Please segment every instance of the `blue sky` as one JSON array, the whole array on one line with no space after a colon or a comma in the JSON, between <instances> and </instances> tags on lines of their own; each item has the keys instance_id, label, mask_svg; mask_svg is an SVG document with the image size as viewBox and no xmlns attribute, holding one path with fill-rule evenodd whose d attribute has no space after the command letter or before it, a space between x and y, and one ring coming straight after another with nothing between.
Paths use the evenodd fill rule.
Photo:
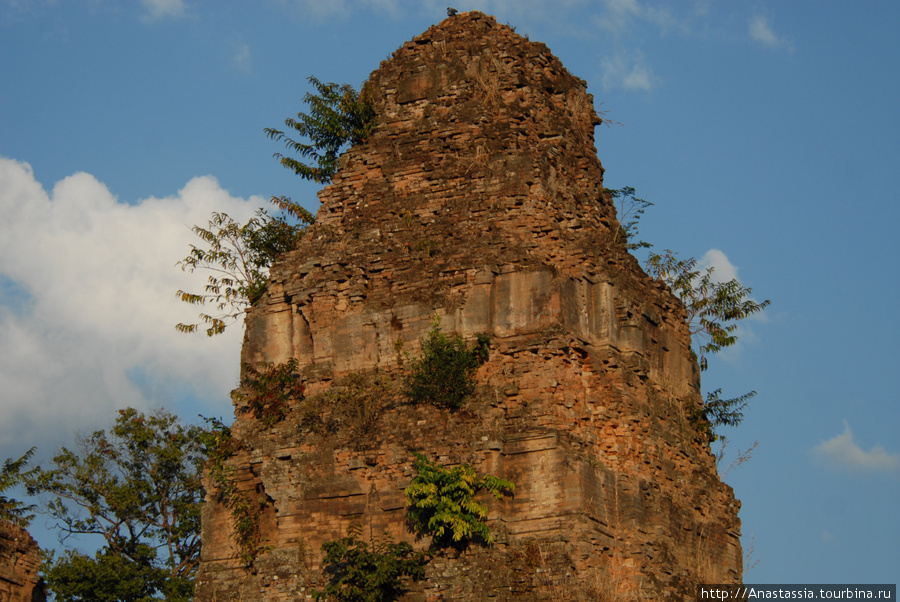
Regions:
<instances>
[{"instance_id":1,"label":"blue sky","mask_svg":"<svg viewBox=\"0 0 900 602\"><path fill-rule=\"evenodd\" d=\"M747 583L897 583L900 579L900 407L897 389L900 280L895 230L900 226L900 1L799 1L493 0L478 3L453 0L459 10L479 9L550 47L572 73L586 80L599 110L618 125L597 127L596 144L609 187L634 186L639 196L654 203L641 224L642 239L711 262L721 274L733 274L772 305L761 318L746 321L739 345L712 359L703 389L723 388L726 395L758 390L742 426L731 431L723 471L739 451L759 442L751 460L725 475L741 500L745 549L754 544ZM166 407L191 420L197 414L231 416L227 392L237 383L239 329L213 340L176 334L172 325L196 313L175 299L176 289L200 289L203 280L174 268L193 242L189 226L204 223L214 209L245 219L271 195L287 194L314 210L316 189L280 167L271 156L281 148L262 134L302 108L307 76L359 86L397 47L445 17L447 2L388 0L214 2L195 0L0 0L0 433L0 459L17 456L36 443L44 460L73 433L108 426L119 406ZM53 548L54 536L37 527L39 542Z\"/></svg>"}]
</instances>

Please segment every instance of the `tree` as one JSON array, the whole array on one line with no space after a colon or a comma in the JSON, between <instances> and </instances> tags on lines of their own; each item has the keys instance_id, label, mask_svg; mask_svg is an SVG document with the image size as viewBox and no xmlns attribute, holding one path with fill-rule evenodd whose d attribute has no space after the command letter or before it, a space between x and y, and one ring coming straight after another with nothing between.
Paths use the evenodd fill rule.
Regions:
<instances>
[{"instance_id":1,"label":"tree","mask_svg":"<svg viewBox=\"0 0 900 602\"><path fill-rule=\"evenodd\" d=\"M120 411L111 432L99 431L79 439L77 452L62 447L49 469L39 468L25 480L29 494L47 497L43 512L55 519L63 544L71 535L99 535L105 543L93 558L72 549L51 558L46 573L46 581L59 601L112 601L191 600L193 591L193 579L199 563L200 541L200 507L204 494L200 478L205 456L201 442L202 427L181 425L174 415L161 411L148 415L129 408Z\"/></svg>"},{"instance_id":2,"label":"tree","mask_svg":"<svg viewBox=\"0 0 900 602\"><path fill-rule=\"evenodd\" d=\"M33 505L26 505L16 499L2 495L8 490L21 484L34 473L34 469L23 471L36 449L33 447L16 460L8 459L4 462L3 467L0 471L0 521L5 521L21 527L27 527L30 523L34 516L31 512L37 507Z\"/></svg>"},{"instance_id":3,"label":"tree","mask_svg":"<svg viewBox=\"0 0 900 602\"><path fill-rule=\"evenodd\" d=\"M662 254L650 253L645 264L645 269L650 276L665 283L681 301L687 313L687 321L694 346L692 352L702 372L708 368L708 356L737 343L737 322L762 311L771 304L770 300L756 302L751 297L752 289L744 286L736 279L721 283L713 278L714 268L698 269L696 258L680 259L674 251L667 250ZM743 410L756 394L756 390L731 399L722 399L722 388L708 393L702 407L695 418L713 442L719 437L714 430L720 426L737 426L743 420ZM629 251L639 248L650 248L651 244L643 241L632 243L627 242L637 236L639 220L650 203L634 196L634 187L606 190L614 201L619 203L620 230L616 235Z\"/></svg>"},{"instance_id":4,"label":"tree","mask_svg":"<svg viewBox=\"0 0 900 602\"><path fill-rule=\"evenodd\" d=\"M307 228L315 220L310 213L286 197L273 197L272 201L282 212L274 217L261 208L243 226L225 213L213 212L207 228L194 225L193 232L207 245L203 247L192 245L189 255L178 263L182 270L192 272L198 268L211 271L203 294L197 294L179 290L176 294L185 303L202 306L213 304L219 314L200 313L200 322L192 324L178 323L175 328L182 333L196 333L204 324L207 337L222 333L228 325L241 317L251 305L263 295L267 284L268 268L279 255L295 248Z\"/></svg>"},{"instance_id":5,"label":"tree","mask_svg":"<svg viewBox=\"0 0 900 602\"><path fill-rule=\"evenodd\" d=\"M667 250L662 254L651 253L645 266L649 275L666 283L672 292L680 298L687 312L687 319L692 337L697 344L696 355L702 371L707 368L706 354L718 352L737 343L737 322L760 312L770 305L770 300L756 302L750 297L752 289L744 287L736 278L724 283L713 280L714 267L697 270L697 260L693 258L682 260L671 250Z\"/></svg>"},{"instance_id":6,"label":"tree","mask_svg":"<svg viewBox=\"0 0 900 602\"><path fill-rule=\"evenodd\" d=\"M375 112L371 98L365 86L359 94L350 84L323 83L311 75L307 80L317 88L318 94L308 93L304 96L304 102L309 105L309 112L299 112L296 119L288 118L284 124L309 142L293 140L282 131L274 128L265 128L265 134L274 141L283 141L287 149L297 153L301 158L313 160L311 164L278 153L274 155L282 165L304 178L320 184L328 184L336 172L339 155L346 146L364 142L370 135L374 127Z\"/></svg>"},{"instance_id":7,"label":"tree","mask_svg":"<svg viewBox=\"0 0 900 602\"><path fill-rule=\"evenodd\" d=\"M295 248L309 225L315 222L312 214L285 196L270 199L283 212L274 218L261 208L246 224L240 224L225 213L214 212L207 227L194 226L193 231L206 244L202 246L191 245L191 253L177 264L185 271L203 269L211 272L203 294L180 291L175 294L184 302L198 306L214 305L218 313L201 313L199 322L191 324L178 323L175 328L180 332L193 333L203 328L208 336L220 335L229 324L238 320L265 291L269 267L279 255ZM304 158L312 159L312 164L276 153L280 163L304 178L321 184L328 183L336 171L339 154L349 145L365 142L373 129L375 113L371 99L365 88L359 93L350 85L326 84L313 77L309 77L319 94L307 93L303 99L309 106L309 112L299 112L296 119L288 118L284 123L309 142L294 140L282 131L272 128L265 128L266 135L276 141L283 141L286 147Z\"/></svg>"},{"instance_id":8,"label":"tree","mask_svg":"<svg viewBox=\"0 0 900 602\"><path fill-rule=\"evenodd\" d=\"M653 247L651 243L644 241L634 241L638 234L639 221L647 208L653 205L651 202L635 197L635 189L631 187L624 187L620 189L605 189L618 209L617 213L620 227L614 236L616 241L622 241L629 251L641 248Z\"/></svg>"}]
</instances>

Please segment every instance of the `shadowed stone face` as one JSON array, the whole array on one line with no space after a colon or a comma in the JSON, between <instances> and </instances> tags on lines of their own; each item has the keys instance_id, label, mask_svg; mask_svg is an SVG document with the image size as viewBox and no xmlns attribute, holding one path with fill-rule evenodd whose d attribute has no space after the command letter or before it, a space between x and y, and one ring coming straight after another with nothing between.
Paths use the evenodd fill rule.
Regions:
<instances>
[{"instance_id":1,"label":"shadowed stone face","mask_svg":"<svg viewBox=\"0 0 900 602\"><path fill-rule=\"evenodd\" d=\"M428 565L426 581L412 587L416 596L462 599L546 599L560 592L583 591L586 600L634 594L639 587L660 598L693 596L693 583L726 583L741 580L738 503L718 478L713 458L690 418L700 405L699 380L681 305L664 287L648 278L613 235L618 229L614 208L603 192L603 172L592 141L597 115L583 81L570 75L544 45L531 42L478 12L455 15L401 47L373 73L367 85L375 100L378 122L370 139L345 153L333 182L320 193L321 209L299 248L273 266L267 293L248 315L242 360L252 365L298 359L308 395L284 422L267 429L239 410L234 430L244 448L231 460L242 489L264 502L260 530L270 546L249 571L236 562L228 510L211 502L204 511L204 561L198 581L197 599L289 600L322 583L320 544L343 535L354 520L362 521L367 534L385 532L423 547L406 528L403 490L412 478L413 451L448 463L464 462L517 483L515 497L486 501L496 545L437 557ZM358 423L325 435L303 429L302 412L331 412L309 404L352 372L376 373L397 385L437 315L442 329L472 340L483 332L492 340L490 359L479 371L477 393L459 413L406 405L399 393L380 406L361 437Z\"/></svg>"}]
</instances>

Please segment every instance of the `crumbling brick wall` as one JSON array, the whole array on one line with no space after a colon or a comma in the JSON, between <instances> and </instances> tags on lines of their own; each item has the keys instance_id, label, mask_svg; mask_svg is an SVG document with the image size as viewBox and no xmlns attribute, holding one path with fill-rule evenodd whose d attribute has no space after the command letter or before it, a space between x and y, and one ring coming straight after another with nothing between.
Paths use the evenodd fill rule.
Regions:
<instances>
[{"instance_id":1,"label":"crumbling brick wall","mask_svg":"<svg viewBox=\"0 0 900 602\"><path fill-rule=\"evenodd\" d=\"M0 602L41 602L45 600L44 585L38 573L41 562L41 554L37 544L25 529L0 520Z\"/></svg>"}]
</instances>

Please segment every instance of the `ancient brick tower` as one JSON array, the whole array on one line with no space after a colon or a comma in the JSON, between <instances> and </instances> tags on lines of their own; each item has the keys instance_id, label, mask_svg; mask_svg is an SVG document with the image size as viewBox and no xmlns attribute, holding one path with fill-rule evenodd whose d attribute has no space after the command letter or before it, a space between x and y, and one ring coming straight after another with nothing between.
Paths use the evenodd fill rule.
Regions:
<instances>
[{"instance_id":1,"label":"ancient brick tower","mask_svg":"<svg viewBox=\"0 0 900 602\"><path fill-rule=\"evenodd\" d=\"M320 193L321 209L301 246L273 267L267 293L248 315L242 360L252 366L298 360L307 395L285 419L269 427L238 406L233 433L241 448L230 460L239 489L262 504L259 529L266 547L247 568L237 557L230 510L212 500L205 508L198 600L296 600L322 584L322 542L344 536L352 521L361 522L367 534L385 532L424 548L405 527L404 489L413 477L413 452L422 452L444 464L463 463L516 482L515 497L487 502L495 546L439 555L427 566L427 579L414 585L408 599L622 599L635 595L657 599L689 599L695 583L731 583L742 579L737 500L717 475L714 459L690 418L701 402L698 375L681 306L665 287L646 276L623 246L613 206L603 193L603 171L592 140L599 120L583 81L570 75L544 44L531 42L479 12L452 16L403 46L370 77L378 119L372 137L343 155L337 177ZM308 416L337 409L309 407L316 394L343 383L350 373L365 373L387 398L437 315L444 331L472 340L481 332L491 338L490 360L478 370L478 391L461 411L387 403L371 395L337 421L336 432L305 427Z\"/></svg>"},{"instance_id":2,"label":"ancient brick tower","mask_svg":"<svg viewBox=\"0 0 900 602\"><path fill-rule=\"evenodd\" d=\"M0 519L0 602L29 602L46 600L43 582L38 573L41 565L41 552L36 542L25 529Z\"/></svg>"}]
</instances>

